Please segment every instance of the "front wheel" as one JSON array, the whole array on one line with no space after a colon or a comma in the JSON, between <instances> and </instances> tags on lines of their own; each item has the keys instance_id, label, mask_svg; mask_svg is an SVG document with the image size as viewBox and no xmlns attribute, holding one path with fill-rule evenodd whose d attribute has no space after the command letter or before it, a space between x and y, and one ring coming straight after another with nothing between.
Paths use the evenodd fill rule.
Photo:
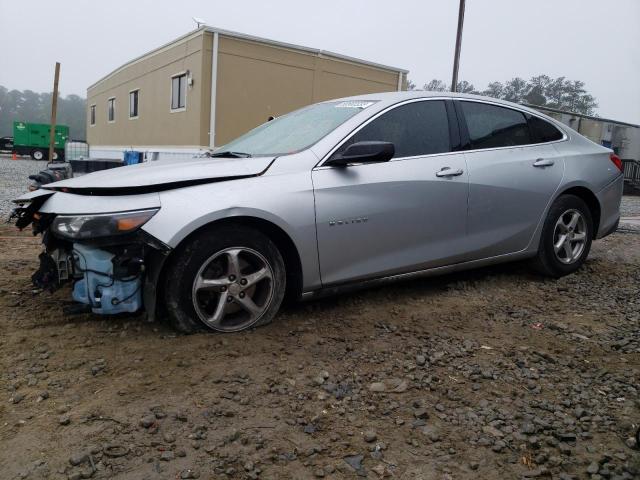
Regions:
<instances>
[{"instance_id":1,"label":"front wheel","mask_svg":"<svg viewBox=\"0 0 640 480\"><path fill-rule=\"evenodd\" d=\"M179 249L169 265L164 277L165 304L169 319L175 328L185 333L193 333L206 327L218 332L235 332L267 324L274 318L282 302L286 286L286 277L283 257L270 239L255 229L239 226L211 227L199 233Z\"/></svg>"},{"instance_id":2,"label":"front wheel","mask_svg":"<svg viewBox=\"0 0 640 480\"><path fill-rule=\"evenodd\" d=\"M590 250L593 236L593 222L591 213L585 202L579 197L567 194L559 197L553 204L550 209L544 224L538 252L536 259L536 267L544 274L555 277L560 277L577 271L582 265L586 259Z\"/></svg>"}]
</instances>

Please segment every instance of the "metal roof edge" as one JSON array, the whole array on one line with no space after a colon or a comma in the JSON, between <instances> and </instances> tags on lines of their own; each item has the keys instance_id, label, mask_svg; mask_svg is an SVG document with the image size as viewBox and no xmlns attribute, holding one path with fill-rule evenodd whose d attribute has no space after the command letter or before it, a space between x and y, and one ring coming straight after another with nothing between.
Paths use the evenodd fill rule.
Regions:
<instances>
[{"instance_id":1,"label":"metal roof edge","mask_svg":"<svg viewBox=\"0 0 640 480\"><path fill-rule=\"evenodd\" d=\"M576 112L549 107L542 105L535 105L526 103L522 103L521 105L537 110L544 110L556 113L571 115L592 120L622 125L631 127L640 128L640 125L630 123L596 116L583 114Z\"/></svg>"},{"instance_id":2,"label":"metal roof edge","mask_svg":"<svg viewBox=\"0 0 640 480\"><path fill-rule=\"evenodd\" d=\"M87 90L91 89L127 67L163 51L168 48L207 32L213 33L234 38L242 39L279 47L292 49L314 54L320 56L324 56L341 60L352 62L398 73L409 74L408 70L352 57L324 50L264 38L209 26L202 26L158 47L139 56L123 64L93 83L87 87Z\"/></svg>"},{"instance_id":3,"label":"metal roof edge","mask_svg":"<svg viewBox=\"0 0 640 480\"><path fill-rule=\"evenodd\" d=\"M213 33L217 33L220 35L252 41L280 47L304 51L309 53L313 53L319 56L323 56L331 57L342 60L348 61L405 74L409 73L408 70L365 60L325 50L293 44L285 42L273 40L265 38L210 26L205 26L206 30Z\"/></svg>"},{"instance_id":4,"label":"metal roof edge","mask_svg":"<svg viewBox=\"0 0 640 480\"><path fill-rule=\"evenodd\" d=\"M136 57L132 60L128 61L102 77L86 88L88 90L96 86L100 83L119 72L125 68L142 60L148 57L150 57L163 51L169 47L172 47L190 39L199 36L207 31L207 27L201 27L201 28L193 30L179 37L156 48Z\"/></svg>"}]
</instances>

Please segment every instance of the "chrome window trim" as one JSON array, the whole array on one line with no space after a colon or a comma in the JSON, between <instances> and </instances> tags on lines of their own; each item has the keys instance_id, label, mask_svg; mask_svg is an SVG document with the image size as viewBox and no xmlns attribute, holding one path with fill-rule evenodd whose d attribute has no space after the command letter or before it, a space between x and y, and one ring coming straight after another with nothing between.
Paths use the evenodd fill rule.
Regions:
<instances>
[{"instance_id":1,"label":"chrome window trim","mask_svg":"<svg viewBox=\"0 0 640 480\"><path fill-rule=\"evenodd\" d=\"M520 145L477 149L463 150L464 153L471 153L481 151L488 151L515 148L533 147L541 145L548 145L563 142L569 140L569 136L564 129L559 127L555 122L551 123L547 119L542 117L542 115L518 108L505 105L495 102L487 101L483 99L481 100L462 98L453 98L454 101L478 103L481 103L508 109L516 111L526 115L527 114L534 116L548 123L550 123L558 130L562 133L563 137L562 139L549 142L532 143Z\"/></svg>"},{"instance_id":2,"label":"chrome window trim","mask_svg":"<svg viewBox=\"0 0 640 480\"><path fill-rule=\"evenodd\" d=\"M424 101L440 100L465 101L469 102L482 103L513 110L525 114L535 116L548 123L552 123L540 114L505 105L497 102L456 97L442 96L435 97L426 97L410 99L391 105L377 113L353 130L346 136L324 156L312 170L340 168L345 167L325 166L326 161L347 141L372 121L391 110L407 104ZM519 148L536 147L542 145L550 145L567 141L570 138L564 129L559 127L555 121L551 124L562 133L563 137L562 139L549 142L533 143L520 145L455 151L395 158L388 161L390 162L426 158L455 154L462 154L489 151ZM355 163L348 166L354 166L369 165L363 163Z\"/></svg>"},{"instance_id":3,"label":"chrome window trim","mask_svg":"<svg viewBox=\"0 0 640 480\"><path fill-rule=\"evenodd\" d=\"M370 123L382 115L393 109L400 107L407 104L426 101L439 100L441 101L450 99L451 97L437 96L439 97L426 97L409 99L390 105L374 115L361 124L349 133L328 152L314 168L314 169L341 168L345 168L343 167L325 166L324 164L333 154L338 149L353 136ZM422 158L429 156L436 156L462 152L440 152L442 153L420 155L407 157L397 157L390 160L390 162L409 159ZM349 165L364 165L360 163L354 164Z\"/></svg>"}]
</instances>

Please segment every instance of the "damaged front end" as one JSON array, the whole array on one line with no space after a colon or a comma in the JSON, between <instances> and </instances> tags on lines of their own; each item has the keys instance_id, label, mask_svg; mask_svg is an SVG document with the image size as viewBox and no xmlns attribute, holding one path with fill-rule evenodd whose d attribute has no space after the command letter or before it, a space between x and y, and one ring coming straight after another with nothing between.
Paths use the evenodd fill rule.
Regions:
<instances>
[{"instance_id":1,"label":"damaged front end","mask_svg":"<svg viewBox=\"0 0 640 480\"><path fill-rule=\"evenodd\" d=\"M15 209L12 216L16 219L16 226L22 229L31 225L34 235L42 234L43 244L39 269L31 276L35 286L52 291L69 282L73 282L72 296L74 303L65 308L67 314L90 312L106 315L137 312L145 306L150 320L155 317L156 285L161 268L170 248L139 228L156 214L159 208L148 208L123 212L92 214L55 214L40 211L40 207L54 191L37 197Z\"/></svg>"}]
</instances>

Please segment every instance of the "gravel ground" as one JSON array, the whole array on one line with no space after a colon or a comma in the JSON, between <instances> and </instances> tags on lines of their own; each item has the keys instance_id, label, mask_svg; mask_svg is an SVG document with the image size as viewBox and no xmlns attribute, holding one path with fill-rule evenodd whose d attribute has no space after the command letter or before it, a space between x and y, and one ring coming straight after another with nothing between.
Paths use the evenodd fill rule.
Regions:
<instances>
[{"instance_id":1,"label":"gravel ground","mask_svg":"<svg viewBox=\"0 0 640 480\"><path fill-rule=\"evenodd\" d=\"M640 478L640 452L633 437L640 423L640 234L619 232L595 243L588 261L578 273L558 280L539 278L521 263L400 284L286 307L271 326L232 335L178 335L162 323L147 323L140 317L62 316L61 305L71 297L68 287L53 293L33 291L29 281L40 250L39 239L0 225L0 457L0 479L266 479L349 478L430 480L537 478L611 480ZM3 174L2 203L24 190L24 176L42 167L33 161L0 161ZM624 198L626 215L640 215L637 198Z\"/></svg>"},{"instance_id":2,"label":"gravel ground","mask_svg":"<svg viewBox=\"0 0 640 480\"><path fill-rule=\"evenodd\" d=\"M12 160L10 155L1 154L0 157L0 219L4 219L11 212L14 207L11 200L26 192L29 184L28 176L37 173L46 168L47 161L37 161L26 158L20 158L17 160Z\"/></svg>"},{"instance_id":3,"label":"gravel ground","mask_svg":"<svg viewBox=\"0 0 640 480\"><path fill-rule=\"evenodd\" d=\"M29 276L37 264L38 239L0 226L0 392L0 478L5 479L221 479L394 478L411 480L504 479L534 478L612 480L640 478L640 455L633 436L640 423L640 234L617 233L595 243L587 263L578 273L559 280L541 279L520 263L419 281L286 307L273 324L255 331L229 335L203 334L181 337L163 324L150 324L137 317L62 316L61 305L71 297L69 288L52 293L32 291Z\"/></svg>"}]
</instances>

